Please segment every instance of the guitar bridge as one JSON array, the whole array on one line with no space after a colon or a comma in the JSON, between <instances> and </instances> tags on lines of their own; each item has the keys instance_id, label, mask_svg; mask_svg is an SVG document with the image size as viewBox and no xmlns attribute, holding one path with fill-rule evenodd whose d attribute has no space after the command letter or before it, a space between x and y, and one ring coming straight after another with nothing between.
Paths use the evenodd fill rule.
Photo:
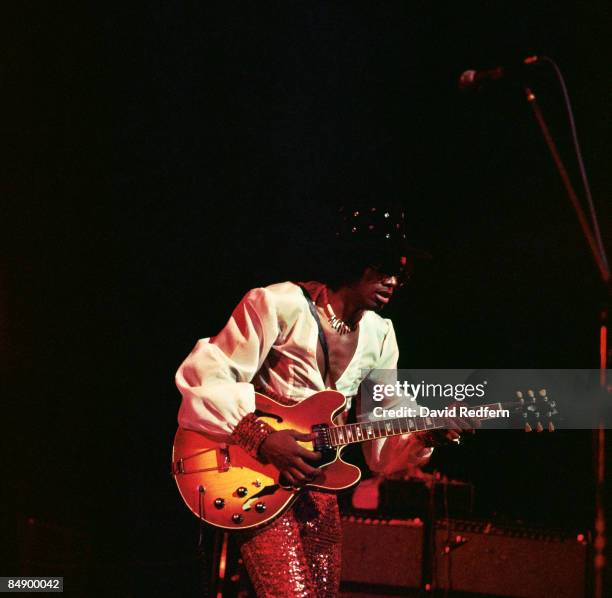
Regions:
<instances>
[{"instance_id":1,"label":"guitar bridge","mask_svg":"<svg viewBox=\"0 0 612 598\"><path fill-rule=\"evenodd\" d=\"M312 432L316 434L314 441L314 451L324 452L332 450L331 438L329 426L326 424L319 424L312 426Z\"/></svg>"}]
</instances>

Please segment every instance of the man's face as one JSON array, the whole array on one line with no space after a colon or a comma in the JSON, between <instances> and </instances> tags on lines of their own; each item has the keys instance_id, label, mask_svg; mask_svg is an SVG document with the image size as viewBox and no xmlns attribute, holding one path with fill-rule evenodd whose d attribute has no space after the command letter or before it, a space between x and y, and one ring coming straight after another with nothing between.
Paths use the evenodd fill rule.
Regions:
<instances>
[{"instance_id":1,"label":"man's face","mask_svg":"<svg viewBox=\"0 0 612 598\"><path fill-rule=\"evenodd\" d=\"M396 275L389 275L374 267L367 267L364 271L360 279L350 286L357 302L363 309L368 309L376 311L380 311L388 304L399 285L398 278Z\"/></svg>"}]
</instances>

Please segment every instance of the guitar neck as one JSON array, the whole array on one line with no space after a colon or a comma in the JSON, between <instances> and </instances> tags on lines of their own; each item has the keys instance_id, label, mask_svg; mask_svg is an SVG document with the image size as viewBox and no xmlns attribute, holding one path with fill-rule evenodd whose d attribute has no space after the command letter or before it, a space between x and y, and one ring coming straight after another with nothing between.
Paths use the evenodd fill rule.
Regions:
<instances>
[{"instance_id":1,"label":"guitar neck","mask_svg":"<svg viewBox=\"0 0 612 598\"><path fill-rule=\"evenodd\" d=\"M448 427L448 418L423 416L416 416L412 417L408 416L334 426L329 428L329 433L331 441L331 446L335 447L409 433L434 430ZM503 416L499 412L507 412L507 408L502 402L475 407L472 409L481 409L483 414L481 417L471 417L480 421L495 419Z\"/></svg>"}]
</instances>

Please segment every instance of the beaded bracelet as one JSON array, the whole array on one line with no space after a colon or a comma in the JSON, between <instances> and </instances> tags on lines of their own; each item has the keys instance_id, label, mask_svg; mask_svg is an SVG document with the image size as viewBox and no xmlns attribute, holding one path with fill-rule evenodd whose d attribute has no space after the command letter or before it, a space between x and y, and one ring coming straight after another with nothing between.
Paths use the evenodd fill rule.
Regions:
<instances>
[{"instance_id":1,"label":"beaded bracelet","mask_svg":"<svg viewBox=\"0 0 612 598\"><path fill-rule=\"evenodd\" d=\"M268 435L276 431L274 428L264 421L257 418L254 413L249 413L241 419L231 434L232 443L236 444L248 453L252 458L259 458L258 452L261 445Z\"/></svg>"}]
</instances>

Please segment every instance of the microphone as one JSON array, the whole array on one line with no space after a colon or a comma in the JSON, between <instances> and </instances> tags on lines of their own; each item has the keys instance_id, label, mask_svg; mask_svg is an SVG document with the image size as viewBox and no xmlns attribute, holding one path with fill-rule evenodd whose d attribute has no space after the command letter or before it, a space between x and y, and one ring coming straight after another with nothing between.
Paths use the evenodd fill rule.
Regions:
<instances>
[{"instance_id":1,"label":"microphone","mask_svg":"<svg viewBox=\"0 0 612 598\"><path fill-rule=\"evenodd\" d=\"M527 67L534 64L537 64L540 60L538 56L529 56L523 60L519 66L504 67L500 66L492 69L482 70L466 70L460 75L458 84L460 91L480 90L485 84L507 77L515 77L521 73Z\"/></svg>"}]
</instances>

